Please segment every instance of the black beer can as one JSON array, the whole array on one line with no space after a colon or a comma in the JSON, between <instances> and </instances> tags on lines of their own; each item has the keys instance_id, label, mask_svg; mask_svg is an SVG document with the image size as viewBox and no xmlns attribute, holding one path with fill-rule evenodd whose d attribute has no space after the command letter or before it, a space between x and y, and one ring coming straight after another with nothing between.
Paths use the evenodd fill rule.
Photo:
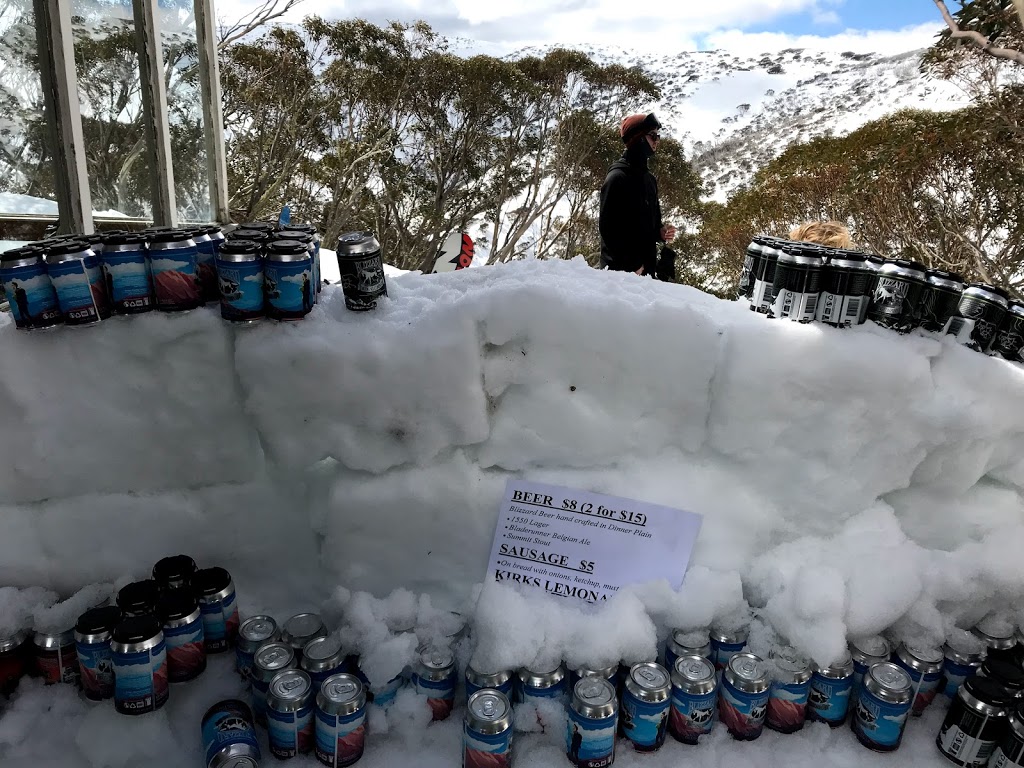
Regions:
<instances>
[{"instance_id":1,"label":"black beer can","mask_svg":"<svg viewBox=\"0 0 1024 768\"><path fill-rule=\"evenodd\" d=\"M941 332L950 318L955 314L965 286L960 275L940 270L928 270L927 275L927 285L922 297L918 317L920 327L932 332Z\"/></svg>"},{"instance_id":2,"label":"black beer can","mask_svg":"<svg viewBox=\"0 0 1024 768\"><path fill-rule=\"evenodd\" d=\"M983 353L988 353L994 344L998 330L1007 313L1009 302L1008 294L1002 289L988 284L974 283L964 290L955 314L946 322L945 333L954 335L959 342Z\"/></svg>"},{"instance_id":3,"label":"black beer can","mask_svg":"<svg viewBox=\"0 0 1024 768\"><path fill-rule=\"evenodd\" d=\"M745 298L749 300L753 294L755 276L761 260L765 240L764 236L756 236L746 248L744 260L739 279L737 298L741 299Z\"/></svg>"},{"instance_id":4,"label":"black beer can","mask_svg":"<svg viewBox=\"0 0 1024 768\"><path fill-rule=\"evenodd\" d=\"M347 309L354 311L366 311L376 308L378 298L387 296L386 283L380 245L372 232L352 232L344 234L339 237L336 251L342 285Z\"/></svg>"},{"instance_id":5,"label":"black beer can","mask_svg":"<svg viewBox=\"0 0 1024 768\"><path fill-rule=\"evenodd\" d=\"M784 318L803 323L811 322L815 319L820 289L822 265L822 259L817 248L805 247L799 244L787 244L778 258L773 284L773 296L772 313L775 317Z\"/></svg>"},{"instance_id":6,"label":"black beer can","mask_svg":"<svg viewBox=\"0 0 1024 768\"><path fill-rule=\"evenodd\" d=\"M987 765L993 753L1004 739L1008 729L1008 717L1014 703L1014 698L992 679L974 677L969 679L961 686L948 711L942 726L936 738L936 744L942 754L950 761L965 768L980 768Z\"/></svg>"},{"instance_id":7,"label":"black beer can","mask_svg":"<svg viewBox=\"0 0 1024 768\"><path fill-rule=\"evenodd\" d=\"M762 244L760 260L754 267L752 293L750 299L750 310L772 317L772 306L774 298L773 288L778 259L780 254L779 246L783 242L776 239L766 239Z\"/></svg>"},{"instance_id":8,"label":"black beer can","mask_svg":"<svg viewBox=\"0 0 1024 768\"><path fill-rule=\"evenodd\" d=\"M1007 313L998 329L995 341L992 347L992 352L1010 361L1019 362L1024 362L1024 303L1017 301L1011 301Z\"/></svg>"},{"instance_id":9,"label":"black beer can","mask_svg":"<svg viewBox=\"0 0 1024 768\"><path fill-rule=\"evenodd\" d=\"M993 768L1024 768L1024 710L1019 707L1014 711L1010 713L1007 732L1003 740L993 754L989 765Z\"/></svg>"},{"instance_id":10,"label":"black beer can","mask_svg":"<svg viewBox=\"0 0 1024 768\"><path fill-rule=\"evenodd\" d=\"M867 257L863 254L846 250L835 250L830 253L826 262L822 267L821 290L816 312L816 320L837 327L846 327L863 323L866 316L868 300L868 284L871 273L867 266Z\"/></svg>"},{"instance_id":11,"label":"black beer can","mask_svg":"<svg viewBox=\"0 0 1024 768\"><path fill-rule=\"evenodd\" d=\"M905 260L895 260L884 263L878 272L868 317L879 325L905 334L916 327L918 309L926 284L926 267L916 262Z\"/></svg>"}]
</instances>

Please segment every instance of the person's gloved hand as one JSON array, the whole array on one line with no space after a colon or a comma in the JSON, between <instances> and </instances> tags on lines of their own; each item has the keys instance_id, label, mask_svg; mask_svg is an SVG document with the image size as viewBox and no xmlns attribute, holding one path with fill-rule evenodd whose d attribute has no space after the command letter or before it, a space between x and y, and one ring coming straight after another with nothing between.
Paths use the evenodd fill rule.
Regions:
<instances>
[{"instance_id":1,"label":"person's gloved hand","mask_svg":"<svg viewBox=\"0 0 1024 768\"><path fill-rule=\"evenodd\" d=\"M667 246L662 246L660 252L655 273L656 279L667 282L674 282L676 278L676 262L677 256L676 252Z\"/></svg>"}]
</instances>

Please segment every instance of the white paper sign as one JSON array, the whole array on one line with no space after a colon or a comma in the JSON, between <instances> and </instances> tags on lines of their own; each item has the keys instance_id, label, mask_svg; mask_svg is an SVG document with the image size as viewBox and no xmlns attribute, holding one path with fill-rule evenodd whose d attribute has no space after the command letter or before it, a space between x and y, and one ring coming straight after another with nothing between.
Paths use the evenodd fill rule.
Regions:
<instances>
[{"instance_id":1,"label":"white paper sign","mask_svg":"<svg viewBox=\"0 0 1024 768\"><path fill-rule=\"evenodd\" d=\"M582 602L594 603L609 599L622 585L666 579L675 590L681 586L703 518L698 514L663 506L567 488L511 479L507 484L489 561L489 577L497 581L522 584L551 594Z\"/></svg>"}]
</instances>

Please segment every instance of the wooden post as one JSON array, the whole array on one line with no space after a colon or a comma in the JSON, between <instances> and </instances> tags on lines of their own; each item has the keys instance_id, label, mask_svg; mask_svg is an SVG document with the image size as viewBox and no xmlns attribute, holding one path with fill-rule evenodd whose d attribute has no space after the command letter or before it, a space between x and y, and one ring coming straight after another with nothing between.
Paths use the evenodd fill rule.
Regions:
<instances>
[{"instance_id":1,"label":"wooden post","mask_svg":"<svg viewBox=\"0 0 1024 768\"><path fill-rule=\"evenodd\" d=\"M93 233L92 206L86 162L74 56L74 47L71 23L70 4L64 0L34 0L38 53L49 148L52 154L60 233Z\"/></svg>"},{"instance_id":2,"label":"wooden post","mask_svg":"<svg viewBox=\"0 0 1024 768\"><path fill-rule=\"evenodd\" d=\"M156 5L157 0L132 0L138 50L144 125L146 134L147 154L150 169L152 214L155 225L162 226L177 226L177 217L167 103L164 76L164 65Z\"/></svg>"},{"instance_id":3,"label":"wooden post","mask_svg":"<svg viewBox=\"0 0 1024 768\"><path fill-rule=\"evenodd\" d=\"M219 63L214 0L194 0L194 13L196 24L199 75L201 86L203 117L210 199L210 215L213 220L222 224L230 223L230 218L222 108L219 75Z\"/></svg>"}]
</instances>

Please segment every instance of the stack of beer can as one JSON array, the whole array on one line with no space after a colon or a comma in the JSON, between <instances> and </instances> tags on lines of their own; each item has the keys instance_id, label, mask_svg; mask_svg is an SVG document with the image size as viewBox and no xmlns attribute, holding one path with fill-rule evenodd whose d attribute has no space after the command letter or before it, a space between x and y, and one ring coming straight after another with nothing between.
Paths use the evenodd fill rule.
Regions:
<instances>
[{"instance_id":1,"label":"stack of beer can","mask_svg":"<svg viewBox=\"0 0 1024 768\"><path fill-rule=\"evenodd\" d=\"M739 280L739 298L748 302L751 310L773 318L784 318L803 323L817 321L841 328L870 321L904 334L918 328L933 332L953 335L962 343L978 351L1024 363L1024 303L1012 299L1003 288L980 283L965 284L959 275L925 267L914 261L886 259L869 254L758 235L748 246Z\"/></svg>"}]
</instances>

